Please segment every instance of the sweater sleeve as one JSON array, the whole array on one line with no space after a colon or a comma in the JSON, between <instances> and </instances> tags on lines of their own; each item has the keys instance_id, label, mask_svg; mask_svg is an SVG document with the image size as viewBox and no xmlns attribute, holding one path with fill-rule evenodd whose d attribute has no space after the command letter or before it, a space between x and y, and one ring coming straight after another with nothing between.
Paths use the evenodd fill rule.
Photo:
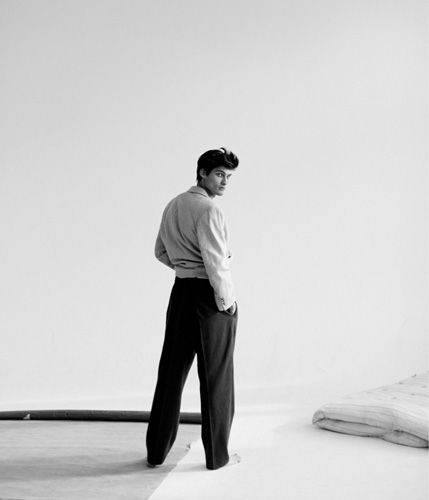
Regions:
<instances>
[{"instance_id":1,"label":"sweater sleeve","mask_svg":"<svg viewBox=\"0 0 429 500\"><path fill-rule=\"evenodd\" d=\"M171 262L164 244L160 235L160 231L159 231L156 239L155 246L155 257L161 262L167 266L173 269L175 268Z\"/></svg>"},{"instance_id":2,"label":"sweater sleeve","mask_svg":"<svg viewBox=\"0 0 429 500\"><path fill-rule=\"evenodd\" d=\"M214 206L205 212L200 218L197 224L197 236L201 253L205 267L210 283L214 290L216 303L219 310L222 311L226 310L234 304L236 298L229 265L231 258L231 254L228 249L227 242L227 230L225 220L222 212L218 207Z\"/></svg>"}]
</instances>

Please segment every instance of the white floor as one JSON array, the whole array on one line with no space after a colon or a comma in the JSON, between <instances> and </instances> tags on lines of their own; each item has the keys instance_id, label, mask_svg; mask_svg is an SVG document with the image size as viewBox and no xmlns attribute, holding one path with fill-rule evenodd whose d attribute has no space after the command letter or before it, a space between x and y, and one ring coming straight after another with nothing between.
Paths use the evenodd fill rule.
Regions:
<instances>
[{"instance_id":1,"label":"white floor","mask_svg":"<svg viewBox=\"0 0 429 500\"><path fill-rule=\"evenodd\" d=\"M429 496L429 471L428 450L397 445L374 438L364 438L333 433L315 428L311 423L313 413L323 404L355 391L372 388L376 384L340 382L329 384L298 384L285 387L260 388L247 391L238 391L236 399L236 412L230 442L230 451L240 453L242 462L214 471L208 471L204 465L204 456L201 440L196 443L151 496L151 500L427 500ZM146 409L150 407L150 394L146 398L91 402L44 402L0 405L0 409L75 408L110 409ZM185 394L182 407L183 411L199 411L198 394ZM142 444L142 456L146 453Z\"/></svg>"},{"instance_id":2,"label":"white floor","mask_svg":"<svg viewBox=\"0 0 429 500\"><path fill-rule=\"evenodd\" d=\"M242 458L241 463L213 471L207 471L204 466L204 456L201 441L197 442L150 498L153 500L261 500L328 500L427 500L429 496L428 450L395 445L376 438L365 438L338 434L316 428L311 425L312 413L330 397L335 397L335 390L322 393L320 388L302 389L296 387L275 389L238 395L238 406L231 436L230 447L231 452L238 452Z\"/></svg>"}]
</instances>

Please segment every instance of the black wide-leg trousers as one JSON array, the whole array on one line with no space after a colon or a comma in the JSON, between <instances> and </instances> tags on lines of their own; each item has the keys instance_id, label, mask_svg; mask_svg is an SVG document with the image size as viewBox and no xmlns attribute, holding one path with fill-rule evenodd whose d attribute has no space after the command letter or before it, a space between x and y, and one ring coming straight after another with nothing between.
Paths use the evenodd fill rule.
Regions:
<instances>
[{"instance_id":1,"label":"black wide-leg trousers","mask_svg":"<svg viewBox=\"0 0 429 500\"><path fill-rule=\"evenodd\" d=\"M178 430L182 392L189 371L196 353L200 388L202 423L202 437L208 469L217 469L229 462L228 442L234 411L233 355L237 322L237 312L233 315L218 310L215 302L213 289L207 279L189 278L176 278L171 294L167 314L165 338L159 365L158 376L146 438L148 462L154 465L163 463L175 440Z\"/></svg>"}]
</instances>

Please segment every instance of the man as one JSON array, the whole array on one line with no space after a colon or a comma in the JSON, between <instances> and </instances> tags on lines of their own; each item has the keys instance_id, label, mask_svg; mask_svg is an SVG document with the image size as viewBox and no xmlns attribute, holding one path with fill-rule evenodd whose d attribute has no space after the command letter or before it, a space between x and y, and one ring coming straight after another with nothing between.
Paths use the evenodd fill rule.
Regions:
<instances>
[{"instance_id":1,"label":"man","mask_svg":"<svg viewBox=\"0 0 429 500\"><path fill-rule=\"evenodd\" d=\"M147 465L152 467L163 463L176 438L179 422L181 396L188 373L196 353L200 385L202 423L202 439L205 451L206 467L212 471L229 463L228 442L234 411L233 354L237 321L237 304L229 267L231 256L227 246L227 229L223 212L213 201L216 196L223 196L230 179L239 162L235 154L224 148L206 151L197 161L197 184L168 203L164 211L155 247L155 255L161 262L175 270L176 277L168 305L165 337L160 361L157 381L146 438L147 450ZM231 462L240 460L235 455Z\"/></svg>"}]
</instances>

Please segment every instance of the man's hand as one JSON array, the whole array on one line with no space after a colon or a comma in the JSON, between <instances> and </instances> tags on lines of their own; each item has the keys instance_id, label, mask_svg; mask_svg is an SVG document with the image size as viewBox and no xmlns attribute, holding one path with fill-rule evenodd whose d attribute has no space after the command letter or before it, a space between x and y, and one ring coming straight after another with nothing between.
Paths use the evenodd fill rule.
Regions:
<instances>
[{"instance_id":1,"label":"man's hand","mask_svg":"<svg viewBox=\"0 0 429 500\"><path fill-rule=\"evenodd\" d=\"M229 307L226 311L226 312L232 316L235 314L237 307L237 305L235 301L232 306Z\"/></svg>"}]
</instances>

